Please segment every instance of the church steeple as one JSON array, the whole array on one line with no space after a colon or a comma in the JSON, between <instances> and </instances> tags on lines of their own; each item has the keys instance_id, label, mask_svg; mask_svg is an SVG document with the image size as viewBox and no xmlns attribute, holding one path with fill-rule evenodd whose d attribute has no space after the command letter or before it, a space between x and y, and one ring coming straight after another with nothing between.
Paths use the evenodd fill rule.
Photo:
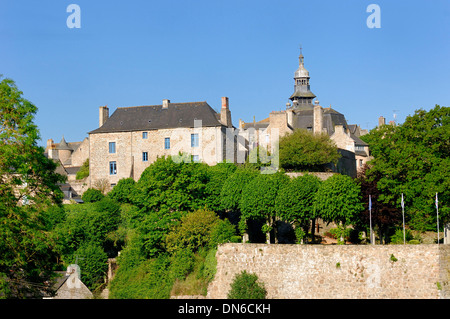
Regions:
<instances>
[{"instance_id":1,"label":"church steeple","mask_svg":"<svg viewBox=\"0 0 450 319\"><path fill-rule=\"evenodd\" d=\"M295 73L294 78L295 83L294 88L294 92L289 99L293 101L293 109L313 109L313 105L312 101L316 96L311 92L310 87L309 80L310 78L309 73L304 66L304 57L302 53L302 48L300 48L299 67Z\"/></svg>"}]
</instances>

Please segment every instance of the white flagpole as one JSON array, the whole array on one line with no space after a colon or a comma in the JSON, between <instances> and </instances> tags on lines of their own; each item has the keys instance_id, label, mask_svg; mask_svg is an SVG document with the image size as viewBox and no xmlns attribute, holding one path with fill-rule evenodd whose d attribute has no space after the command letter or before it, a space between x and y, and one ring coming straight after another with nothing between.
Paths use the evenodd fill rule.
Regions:
<instances>
[{"instance_id":1,"label":"white flagpole","mask_svg":"<svg viewBox=\"0 0 450 319\"><path fill-rule=\"evenodd\" d=\"M401 195L401 204L402 208L403 222L403 230L404 244L406 244L405 228L405 224L404 207L404 203L403 192Z\"/></svg>"},{"instance_id":2,"label":"white flagpole","mask_svg":"<svg viewBox=\"0 0 450 319\"><path fill-rule=\"evenodd\" d=\"M438 193L436 193L436 198L435 202L436 206L437 218L437 230L438 246L439 244L440 237L439 234L439 220L438 203Z\"/></svg>"},{"instance_id":3,"label":"white flagpole","mask_svg":"<svg viewBox=\"0 0 450 319\"><path fill-rule=\"evenodd\" d=\"M371 208L372 204L371 199L371 195L369 195L369 210L370 226L370 240L371 244L374 244L373 237L372 229L372 225Z\"/></svg>"}]
</instances>

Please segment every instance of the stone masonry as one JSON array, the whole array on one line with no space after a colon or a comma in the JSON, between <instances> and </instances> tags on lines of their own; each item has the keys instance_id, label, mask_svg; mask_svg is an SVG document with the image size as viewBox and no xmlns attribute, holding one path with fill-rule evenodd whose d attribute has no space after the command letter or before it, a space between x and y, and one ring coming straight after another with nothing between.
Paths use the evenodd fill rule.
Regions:
<instances>
[{"instance_id":1,"label":"stone masonry","mask_svg":"<svg viewBox=\"0 0 450 319\"><path fill-rule=\"evenodd\" d=\"M274 299L327 299L340 298L347 299L372 298L383 299L416 298L427 299L450 298L450 292L448 284L450 270L450 245L292 245L241 244L226 244L219 246L217 254L217 274L209 286L207 298L216 299L226 298L234 276L244 270L257 274L259 279L265 286L268 293L267 298Z\"/></svg>"}]
</instances>

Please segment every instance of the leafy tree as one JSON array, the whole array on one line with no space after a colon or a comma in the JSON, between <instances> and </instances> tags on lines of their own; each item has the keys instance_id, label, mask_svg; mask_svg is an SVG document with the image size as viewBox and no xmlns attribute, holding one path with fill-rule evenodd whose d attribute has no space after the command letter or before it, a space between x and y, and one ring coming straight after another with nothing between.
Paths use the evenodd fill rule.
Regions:
<instances>
[{"instance_id":1,"label":"leafy tree","mask_svg":"<svg viewBox=\"0 0 450 319\"><path fill-rule=\"evenodd\" d=\"M90 290L94 290L100 286L103 282L104 277L108 269L108 257L101 246L96 242L89 242L89 241L82 244L76 251L72 257L72 263L77 262L81 272L81 280Z\"/></svg>"},{"instance_id":2,"label":"leafy tree","mask_svg":"<svg viewBox=\"0 0 450 319\"><path fill-rule=\"evenodd\" d=\"M231 241L235 235L235 230L233 225L227 220L223 221L212 211L201 209L185 215L181 219L181 223L166 237L167 249L170 252L186 249L195 252L203 247L216 246L220 243Z\"/></svg>"},{"instance_id":3,"label":"leafy tree","mask_svg":"<svg viewBox=\"0 0 450 319\"><path fill-rule=\"evenodd\" d=\"M229 291L228 295L228 299L265 299L267 295L267 291L262 283L258 282L258 278L256 274L248 273L244 270L239 274L236 275L231 285L230 293Z\"/></svg>"},{"instance_id":4,"label":"leafy tree","mask_svg":"<svg viewBox=\"0 0 450 319\"><path fill-rule=\"evenodd\" d=\"M363 209L363 206L361 202L361 194L360 187L353 179L346 175L335 174L323 182L317 192L314 201L314 210L316 215L326 222L334 222L341 225L341 227L349 225L357 218Z\"/></svg>"},{"instance_id":5,"label":"leafy tree","mask_svg":"<svg viewBox=\"0 0 450 319\"><path fill-rule=\"evenodd\" d=\"M131 203L132 201L132 195L135 190L135 185L136 183L132 177L128 178L120 179L119 181L108 194L108 198L109 197L121 203Z\"/></svg>"},{"instance_id":6,"label":"leafy tree","mask_svg":"<svg viewBox=\"0 0 450 319\"><path fill-rule=\"evenodd\" d=\"M65 221L57 225L52 235L57 244L57 249L64 261L69 262L74 254L80 247L89 242L96 243L104 249L109 247L107 240L108 234L116 230L120 222L120 207L115 201L106 198L98 202L89 204L77 205L70 205L74 206L73 210L67 212L67 217ZM113 251L109 252L113 257L118 251Z\"/></svg>"},{"instance_id":7,"label":"leafy tree","mask_svg":"<svg viewBox=\"0 0 450 319\"><path fill-rule=\"evenodd\" d=\"M171 156L159 158L153 163L145 169L136 185L136 190L133 195L133 203L139 207L149 211L161 210L176 211L191 211L203 207L206 203L207 194L206 190L206 186L208 179L207 168L207 164L201 163L188 163L181 161L174 161Z\"/></svg>"},{"instance_id":8,"label":"leafy tree","mask_svg":"<svg viewBox=\"0 0 450 319\"><path fill-rule=\"evenodd\" d=\"M83 179L89 176L89 157L82 165L79 170L76 174L76 179L79 180Z\"/></svg>"},{"instance_id":9,"label":"leafy tree","mask_svg":"<svg viewBox=\"0 0 450 319\"><path fill-rule=\"evenodd\" d=\"M402 216L401 209L390 203L385 203L380 200L380 192L377 185L382 176L378 173L372 173L370 177L367 174L369 167L366 163L358 172L356 182L361 186L362 202L364 206L364 210L359 217L354 226L365 231L370 237L370 214L371 216L373 230L378 229L380 243L383 243L389 235L390 231L402 222ZM371 214L369 211L369 196L371 196Z\"/></svg>"},{"instance_id":10,"label":"leafy tree","mask_svg":"<svg viewBox=\"0 0 450 319\"><path fill-rule=\"evenodd\" d=\"M206 204L208 208L218 213L222 212L223 210L221 199L221 194L222 188L224 184L227 179L236 169L236 165L233 163L227 163L219 163L213 166L207 167L208 177L208 181L205 190L208 195L206 200Z\"/></svg>"},{"instance_id":11,"label":"leafy tree","mask_svg":"<svg viewBox=\"0 0 450 319\"><path fill-rule=\"evenodd\" d=\"M11 79L3 79L0 83L0 296L8 298L22 298L39 296L42 291L49 290L42 284L51 278L56 256L53 249L54 245L47 236L50 229L54 224L44 212L52 205L61 203L63 195L57 184L62 182L66 179L55 172L56 163L46 157L43 148L38 146L39 134L37 126L33 123L34 115L37 111L37 107L23 97L22 93Z\"/></svg>"},{"instance_id":12,"label":"leafy tree","mask_svg":"<svg viewBox=\"0 0 450 319\"><path fill-rule=\"evenodd\" d=\"M280 166L286 170L303 171L324 171L326 165L332 163L336 164L340 156L334 143L327 134L314 134L302 129L297 129L291 134L287 134L280 138L279 145L279 154Z\"/></svg>"},{"instance_id":13,"label":"leafy tree","mask_svg":"<svg viewBox=\"0 0 450 319\"><path fill-rule=\"evenodd\" d=\"M88 188L82 195L82 199L85 203L89 203L96 202L101 200L105 197L101 191L97 189L92 188Z\"/></svg>"},{"instance_id":14,"label":"leafy tree","mask_svg":"<svg viewBox=\"0 0 450 319\"><path fill-rule=\"evenodd\" d=\"M259 171L253 167L249 166L239 166L234 173L229 176L223 185L220 196L223 209L230 211L239 211L239 204L244 187L254 178L259 175Z\"/></svg>"},{"instance_id":15,"label":"leafy tree","mask_svg":"<svg viewBox=\"0 0 450 319\"><path fill-rule=\"evenodd\" d=\"M441 225L449 220L450 180L450 107L443 107L436 105L433 109L426 111L422 109L416 110L413 116L408 116L403 124L397 126L385 125L372 130L362 137L369 145L373 158L370 162L370 168L368 172L368 177L374 179L380 175L377 186L380 192L379 200L384 203L389 203L400 208L401 193L404 193L405 209L410 226L419 230L435 230L436 218L434 202L435 194L439 193Z\"/></svg>"},{"instance_id":16,"label":"leafy tree","mask_svg":"<svg viewBox=\"0 0 450 319\"><path fill-rule=\"evenodd\" d=\"M277 216L282 220L291 223L295 228L298 241L302 241L304 236L308 233L310 222L316 218L313 207L315 195L319 189L321 181L318 177L307 174L306 175L293 178L286 182L280 189L276 200L275 207Z\"/></svg>"},{"instance_id":17,"label":"leafy tree","mask_svg":"<svg viewBox=\"0 0 450 319\"><path fill-rule=\"evenodd\" d=\"M279 189L289 180L289 177L283 173L278 172L273 174L260 174L250 181L247 186L243 189L241 199L239 203L239 206L242 213L242 219L245 220L251 219L258 220L262 220L266 222L262 230L266 235L267 243L270 243L270 232L274 229L276 213L275 204Z\"/></svg>"}]
</instances>

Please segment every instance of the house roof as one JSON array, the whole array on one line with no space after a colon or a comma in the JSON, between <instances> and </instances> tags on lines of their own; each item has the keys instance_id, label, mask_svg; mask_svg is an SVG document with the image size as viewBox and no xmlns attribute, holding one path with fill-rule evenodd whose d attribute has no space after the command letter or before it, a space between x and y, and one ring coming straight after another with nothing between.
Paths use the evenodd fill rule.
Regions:
<instances>
[{"instance_id":1,"label":"house roof","mask_svg":"<svg viewBox=\"0 0 450 319\"><path fill-rule=\"evenodd\" d=\"M217 113L204 101L202 102L174 103L169 103L167 108L163 109L162 105L126 107L118 107L115 111L106 121L101 127L90 132L88 134L117 132L138 131L179 128L194 127L194 120L202 120L202 127L223 126L218 119Z\"/></svg>"}]
</instances>

